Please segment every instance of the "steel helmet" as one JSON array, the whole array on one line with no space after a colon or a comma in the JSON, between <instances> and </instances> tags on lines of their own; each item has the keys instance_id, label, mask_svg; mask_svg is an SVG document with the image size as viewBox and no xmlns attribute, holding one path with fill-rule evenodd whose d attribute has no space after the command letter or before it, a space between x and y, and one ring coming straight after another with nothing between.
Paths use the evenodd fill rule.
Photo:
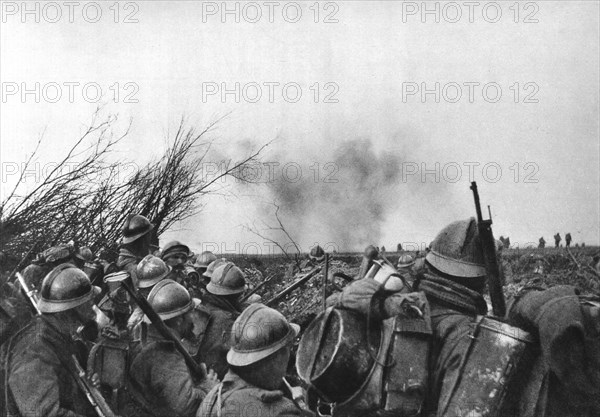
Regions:
<instances>
[{"instance_id":1,"label":"steel helmet","mask_svg":"<svg viewBox=\"0 0 600 417\"><path fill-rule=\"evenodd\" d=\"M165 264L165 262L159 258L152 255L148 255L139 262L136 268L136 274L139 280L138 285L139 288L148 288L156 284L168 275L171 270L171 268Z\"/></svg>"},{"instance_id":2,"label":"steel helmet","mask_svg":"<svg viewBox=\"0 0 600 417\"><path fill-rule=\"evenodd\" d=\"M311 259L318 262L322 261L325 257L325 253L323 249L318 245L314 247L313 247L310 252L309 257Z\"/></svg>"},{"instance_id":3,"label":"steel helmet","mask_svg":"<svg viewBox=\"0 0 600 417\"><path fill-rule=\"evenodd\" d=\"M222 265L216 268L213 273L209 284L207 285L206 290L212 294L219 295L225 295L238 294L244 292L246 287L246 282L244 274L241 269L230 262Z\"/></svg>"},{"instance_id":4,"label":"steel helmet","mask_svg":"<svg viewBox=\"0 0 600 417\"><path fill-rule=\"evenodd\" d=\"M426 256L426 261L435 268L443 273L453 276L471 278L484 277L486 273L482 247L479 236L477 223L473 217L469 219L453 222L447 226L439 233L431 244L431 250Z\"/></svg>"},{"instance_id":5,"label":"steel helmet","mask_svg":"<svg viewBox=\"0 0 600 417\"><path fill-rule=\"evenodd\" d=\"M407 254L404 254L399 257L397 265L398 270L399 269L408 269L414 265L415 264L415 260L411 255Z\"/></svg>"},{"instance_id":6,"label":"steel helmet","mask_svg":"<svg viewBox=\"0 0 600 417\"><path fill-rule=\"evenodd\" d=\"M289 323L281 313L262 304L256 303L246 308L233 324L231 339L231 347L227 355L227 362L233 366L247 366L267 357L293 342L299 332L300 328L297 324Z\"/></svg>"},{"instance_id":7,"label":"steel helmet","mask_svg":"<svg viewBox=\"0 0 600 417\"><path fill-rule=\"evenodd\" d=\"M208 266L206 270L203 274L203 276L210 278L211 278L216 268L224 264L229 263L233 263L224 258L220 258L211 262Z\"/></svg>"},{"instance_id":8,"label":"steel helmet","mask_svg":"<svg viewBox=\"0 0 600 417\"><path fill-rule=\"evenodd\" d=\"M150 292L147 299L149 303L162 320L168 320L177 317L186 313L194 308L194 303L188 291L181 285L170 279L163 279L154 286ZM150 322L149 318L145 316L143 321Z\"/></svg>"},{"instance_id":9,"label":"steel helmet","mask_svg":"<svg viewBox=\"0 0 600 417\"><path fill-rule=\"evenodd\" d=\"M154 227L147 218L141 215L129 215L125 222L122 232L123 236L122 242L125 244L130 243L134 241L152 231Z\"/></svg>"},{"instance_id":10,"label":"steel helmet","mask_svg":"<svg viewBox=\"0 0 600 417\"><path fill-rule=\"evenodd\" d=\"M74 255L85 262L89 262L93 260L95 258L94 257L93 253L89 247L85 246L80 248L76 251Z\"/></svg>"},{"instance_id":11,"label":"steel helmet","mask_svg":"<svg viewBox=\"0 0 600 417\"><path fill-rule=\"evenodd\" d=\"M59 264L57 263L67 262L71 258L72 254L71 247L67 245L61 245L57 246L51 247L44 251L43 255L45 262Z\"/></svg>"},{"instance_id":12,"label":"steel helmet","mask_svg":"<svg viewBox=\"0 0 600 417\"><path fill-rule=\"evenodd\" d=\"M92 285L89 278L82 270L71 264L61 264L52 270L44 279L41 286L40 297L38 304L39 312L46 313L55 313L69 310L84 304L100 293L100 289Z\"/></svg>"},{"instance_id":13,"label":"steel helmet","mask_svg":"<svg viewBox=\"0 0 600 417\"><path fill-rule=\"evenodd\" d=\"M161 255L161 259L165 260L169 257L175 255L184 255L187 257L191 254L188 246L178 241L172 241L167 243L163 249Z\"/></svg>"},{"instance_id":14,"label":"steel helmet","mask_svg":"<svg viewBox=\"0 0 600 417\"><path fill-rule=\"evenodd\" d=\"M204 251L198 256L194 265L195 268L202 268L207 269L210 263L216 260L217 258L215 254L209 251Z\"/></svg>"}]
</instances>

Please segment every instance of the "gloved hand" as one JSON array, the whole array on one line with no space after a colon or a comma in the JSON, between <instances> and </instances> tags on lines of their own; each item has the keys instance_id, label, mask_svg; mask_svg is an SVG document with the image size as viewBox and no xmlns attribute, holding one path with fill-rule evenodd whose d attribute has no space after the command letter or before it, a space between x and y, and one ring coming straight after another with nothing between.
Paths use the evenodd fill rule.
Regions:
<instances>
[{"instance_id":1,"label":"gloved hand","mask_svg":"<svg viewBox=\"0 0 600 417\"><path fill-rule=\"evenodd\" d=\"M386 291L381 284L371 279L361 279L347 286L336 300L334 306L338 308L352 310L371 317L375 319L382 320L402 314L408 317L422 317L428 309L428 305L425 295L420 292L407 293L393 292Z\"/></svg>"}]
</instances>

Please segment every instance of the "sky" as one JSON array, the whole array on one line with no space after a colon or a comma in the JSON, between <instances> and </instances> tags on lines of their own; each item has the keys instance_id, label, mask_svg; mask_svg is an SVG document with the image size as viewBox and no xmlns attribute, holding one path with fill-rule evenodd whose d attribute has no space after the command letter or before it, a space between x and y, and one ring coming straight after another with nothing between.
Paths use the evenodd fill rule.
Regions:
<instances>
[{"instance_id":1,"label":"sky","mask_svg":"<svg viewBox=\"0 0 600 417\"><path fill-rule=\"evenodd\" d=\"M100 102L104 113L119 114L119 128L132 119L131 132L114 157L141 165L158 156L183 115L198 128L226 114L212 134L216 143L207 163L238 157L273 140L262 155L261 184L243 185L231 179L224 182L229 194L207 197L203 211L164 234L160 241L180 239L196 249L211 249L220 252L271 250L242 226L275 222L272 203L280 204L283 223L305 252L316 242L342 250L360 250L368 243L393 247L398 243L423 247L449 222L475 215L469 181L477 180L483 206L491 205L495 235L509 236L518 246L570 232L575 242L600 244L599 1L481 2L475 7L466 2L399 2L349 1L327 2L239 2L163 1L49 3L1 2L0 43L0 127L3 197L18 178L13 168L25 161L43 131L44 139L38 161L42 166L58 159L83 130Z\"/></svg>"}]
</instances>

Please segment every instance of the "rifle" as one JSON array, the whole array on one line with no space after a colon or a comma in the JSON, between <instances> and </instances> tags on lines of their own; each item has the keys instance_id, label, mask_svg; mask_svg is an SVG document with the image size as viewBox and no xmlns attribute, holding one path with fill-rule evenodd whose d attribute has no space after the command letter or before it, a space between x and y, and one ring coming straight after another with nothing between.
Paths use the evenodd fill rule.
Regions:
<instances>
[{"instance_id":1,"label":"rifle","mask_svg":"<svg viewBox=\"0 0 600 417\"><path fill-rule=\"evenodd\" d=\"M327 284L329 269L329 255L330 254L326 253L324 263L325 261L324 267L324 271L322 279L322 295L323 311L327 310L326 309L326 294Z\"/></svg>"},{"instance_id":2,"label":"rifle","mask_svg":"<svg viewBox=\"0 0 600 417\"><path fill-rule=\"evenodd\" d=\"M305 402L303 396L298 396L291 385L289 383L285 377L283 378L282 378L285 386L289 392L292 397L293 402L295 403L298 408L304 411L310 411L309 408Z\"/></svg>"},{"instance_id":3,"label":"rifle","mask_svg":"<svg viewBox=\"0 0 600 417\"><path fill-rule=\"evenodd\" d=\"M80 365L75 355L72 355L72 361L74 365L74 371L76 371L77 378L76 379L79 386L85 394L89 402L92 406L99 417L118 417L110 408L106 402L106 401L98 389L93 385L90 382L87 378L85 372Z\"/></svg>"},{"instance_id":4,"label":"rifle","mask_svg":"<svg viewBox=\"0 0 600 417\"><path fill-rule=\"evenodd\" d=\"M18 272L15 273L17 279L19 282L22 291L26 296L29 301L31 306L36 314L40 315L41 313L38 307L38 301L36 293L32 290L29 289L27 284L23 276Z\"/></svg>"},{"instance_id":5,"label":"rifle","mask_svg":"<svg viewBox=\"0 0 600 417\"><path fill-rule=\"evenodd\" d=\"M473 192L474 200L476 209L479 235L483 249L483 252L487 275L487 281L494 315L498 317L504 317L506 313L506 306L501 282L500 273L496 255L496 244L491 227L492 221L490 206L488 206L489 220L483 220L482 215L478 191L476 182L472 182L470 188Z\"/></svg>"},{"instance_id":6,"label":"rifle","mask_svg":"<svg viewBox=\"0 0 600 417\"><path fill-rule=\"evenodd\" d=\"M266 284L272 280L276 275L274 274L269 277L267 277L264 281L259 284L252 290L246 294L240 299L240 303L245 301L251 296L254 294L261 288Z\"/></svg>"},{"instance_id":7,"label":"rifle","mask_svg":"<svg viewBox=\"0 0 600 417\"><path fill-rule=\"evenodd\" d=\"M188 367L199 380L204 380L207 376L207 371L204 364L199 364L194 360L190 354L185 348L182 343L170 330L144 297L140 296L132 287L130 281L131 280L130 276L123 275L123 278L118 279L122 287L126 290L163 337L174 343L175 347L183 356ZM118 282L116 280L112 282Z\"/></svg>"},{"instance_id":8,"label":"rifle","mask_svg":"<svg viewBox=\"0 0 600 417\"><path fill-rule=\"evenodd\" d=\"M304 276L305 277L300 278L293 283L277 294L271 299L264 304L270 306L274 305L278 301L290 293L297 288L304 284L314 276L320 272L322 268L321 266L316 266L316 267Z\"/></svg>"}]
</instances>

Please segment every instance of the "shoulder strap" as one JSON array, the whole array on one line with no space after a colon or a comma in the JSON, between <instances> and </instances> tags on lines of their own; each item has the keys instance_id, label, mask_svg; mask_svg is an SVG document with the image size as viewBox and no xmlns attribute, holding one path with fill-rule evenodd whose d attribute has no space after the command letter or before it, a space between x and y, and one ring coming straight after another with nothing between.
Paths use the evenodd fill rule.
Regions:
<instances>
[{"instance_id":1,"label":"shoulder strap","mask_svg":"<svg viewBox=\"0 0 600 417\"><path fill-rule=\"evenodd\" d=\"M217 395L217 417L221 417L222 409L222 391L223 385L224 384L220 383L218 388Z\"/></svg>"}]
</instances>

